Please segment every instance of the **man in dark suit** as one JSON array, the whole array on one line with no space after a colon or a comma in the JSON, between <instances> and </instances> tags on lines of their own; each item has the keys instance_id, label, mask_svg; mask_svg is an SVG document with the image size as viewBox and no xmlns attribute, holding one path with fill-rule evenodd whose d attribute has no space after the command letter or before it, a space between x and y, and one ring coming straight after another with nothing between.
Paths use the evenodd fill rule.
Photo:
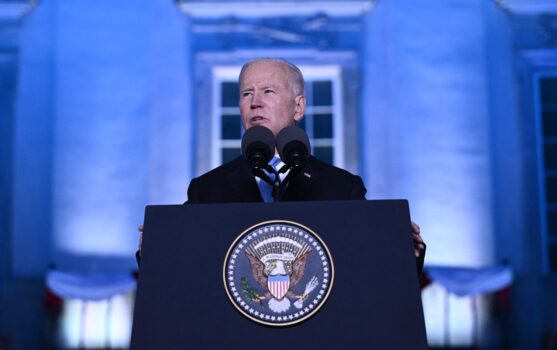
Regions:
<instances>
[{"instance_id":1,"label":"man in dark suit","mask_svg":"<svg viewBox=\"0 0 557 350\"><path fill-rule=\"evenodd\" d=\"M259 125L269 129L276 135L284 128L294 125L301 120L305 112L306 102L303 76L298 67L282 59L268 58L261 58L246 63L242 68L239 79L240 85L240 99L239 103L242 122L244 129ZM364 200L366 191L361 178L344 170L322 162L310 155L306 168L290 180L281 200L286 201L353 200ZM188 203L260 202L265 200L258 185L261 181L252 174L245 159L241 156L192 180L188 189ZM412 222L412 231L416 256L420 270L425 252L425 244L421 238L419 226Z\"/></svg>"},{"instance_id":2,"label":"man in dark suit","mask_svg":"<svg viewBox=\"0 0 557 350\"><path fill-rule=\"evenodd\" d=\"M239 105L244 129L259 125L269 129L276 135L284 128L295 124L301 120L305 112L306 102L302 72L295 65L280 59L263 58L246 63L240 72L240 98ZM281 200L286 201L321 200L340 200L363 199L366 191L361 178L341 169L331 166L310 156L306 169L291 180ZM259 180L254 177L242 156L193 180L188 190L188 203L241 202L261 202L263 198L257 184Z\"/></svg>"}]
</instances>

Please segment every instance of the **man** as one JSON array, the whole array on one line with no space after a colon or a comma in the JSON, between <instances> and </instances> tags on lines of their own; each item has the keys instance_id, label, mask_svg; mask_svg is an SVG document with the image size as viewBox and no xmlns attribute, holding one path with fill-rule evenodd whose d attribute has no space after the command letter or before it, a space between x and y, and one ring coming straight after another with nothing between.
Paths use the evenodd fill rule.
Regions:
<instances>
[{"instance_id":1,"label":"man","mask_svg":"<svg viewBox=\"0 0 557 350\"><path fill-rule=\"evenodd\" d=\"M259 125L266 127L276 135L284 128L295 124L301 120L305 112L306 100L304 93L304 80L301 71L294 65L282 59L268 58L261 58L246 63L242 68L239 79L240 85L240 99L239 103L242 122L244 129ZM361 178L341 169L322 162L310 155L306 169L290 180L282 197L282 201L356 200L364 200L366 191ZM203 175L192 180L188 189L188 203L260 202L264 200L258 185L261 181L254 177L245 159L240 156L235 159ZM425 245L421 238L419 226L412 222L415 253L420 271L423 264Z\"/></svg>"},{"instance_id":2,"label":"man","mask_svg":"<svg viewBox=\"0 0 557 350\"><path fill-rule=\"evenodd\" d=\"M248 62L243 68L240 74L240 99L239 104L243 127L247 129L257 125L263 126L269 129L276 135L284 128L293 125L301 120L305 112L306 103L303 76L297 67L283 60L265 58ZM366 190L360 177L355 176L341 169L326 164L310 156L308 167L303 173L291 180L282 198L283 201L318 200L339 200L364 199ZM188 203L227 202L259 202L263 200L255 178L252 174L245 160L240 155L238 158L191 181L188 193Z\"/></svg>"}]
</instances>

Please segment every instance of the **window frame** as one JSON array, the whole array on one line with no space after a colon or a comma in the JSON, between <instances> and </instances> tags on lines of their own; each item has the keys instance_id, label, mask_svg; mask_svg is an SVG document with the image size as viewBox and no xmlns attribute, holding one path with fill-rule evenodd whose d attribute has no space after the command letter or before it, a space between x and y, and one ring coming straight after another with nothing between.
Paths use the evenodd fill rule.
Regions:
<instances>
[{"instance_id":1,"label":"window frame","mask_svg":"<svg viewBox=\"0 0 557 350\"><path fill-rule=\"evenodd\" d=\"M534 105L536 148L536 160L538 181L537 182L538 186L539 210L539 220L541 235L540 239L541 247L542 269L544 274L553 273L557 273L557 270L551 270L551 259L550 252L552 246L557 246L557 237L550 237L548 221L549 217L549 204L546 191L547 186L546 182L547 176L547 171L545 161L545 151L546 139L544 135L543 117L544 107L542 99L542 89L541 84L543 79L557 79L557 70L544 70L533 74L533 88L535 101Z\"/></svg>"}]
</instances>

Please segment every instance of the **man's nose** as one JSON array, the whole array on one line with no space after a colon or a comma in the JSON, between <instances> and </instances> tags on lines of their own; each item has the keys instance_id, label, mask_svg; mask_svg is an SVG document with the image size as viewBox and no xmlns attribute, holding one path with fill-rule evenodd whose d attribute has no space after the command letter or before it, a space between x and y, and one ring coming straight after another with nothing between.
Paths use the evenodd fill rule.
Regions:
<instances>
[{"instance_id":1,"label":"man's nose","mask_svg":"<svg viewBox=\"0 0 557 350\"><path fill-rule=\"evenodd\" d=\"M251 103L251 108L256 108L261 107L261 95L259 94L260 93L254 92L252 96Z\"/></svg>"}]
</instances>

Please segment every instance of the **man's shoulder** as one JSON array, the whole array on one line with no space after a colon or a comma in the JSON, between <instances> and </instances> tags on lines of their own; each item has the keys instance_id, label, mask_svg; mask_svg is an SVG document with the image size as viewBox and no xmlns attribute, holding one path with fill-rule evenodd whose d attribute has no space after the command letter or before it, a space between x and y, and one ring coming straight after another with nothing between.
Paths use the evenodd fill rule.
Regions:
<instances>
[{"instance_id":1,"label":"man's shoulder","mask_svg":"<svg viewBox=\"0 0 557 350\"><path fill-rule=\"evenodd\" d=\"M246 185L250 178L249 169L245 160L241 157L237 157L231 161L215 168L193 179L188 188L188 203L207 203L228 202L239 201L235 193L242 190Z\"/></svg>"},{"instance_id":2,"label":"man's shoulder","mask_svg":"<svg viewBox=\"0 0 557 350\"><path fill-rule=\"evenodd\" d=\"M200 183L215 181L220 181L226 178L227 174L234 172L243 167L247 167L245 159L241 156L238 157L215 168L199 176L194 179L195 182L202 182Z\"/></svg>"},{"instance_id":3,"label":"man's shoulder","mask_svg":"<svg viewBox=\"0 0 557 350\"><path fill-rule=\"evenodd\" d=\"M293 181L292 186L298 193L294 194L294 191L287 192L292 200L300 200L301 197L304 200L346 200L365 199L366 190L360 177L338 167L326 163L310 156L306 170Z\"/></svg>"},{"instance_id":4,"label":"man's shoulder","mask_svg":"<svg viewBox=\"0 0 557 350\"><path fill-rule=\"evenodd\" d=\"M225 163L199 176L198 178L206 178L216 176L220 176L235 170L245 165L246 161L242 156L238 156L232 160Z\"/></svg>"}]
</instances>

